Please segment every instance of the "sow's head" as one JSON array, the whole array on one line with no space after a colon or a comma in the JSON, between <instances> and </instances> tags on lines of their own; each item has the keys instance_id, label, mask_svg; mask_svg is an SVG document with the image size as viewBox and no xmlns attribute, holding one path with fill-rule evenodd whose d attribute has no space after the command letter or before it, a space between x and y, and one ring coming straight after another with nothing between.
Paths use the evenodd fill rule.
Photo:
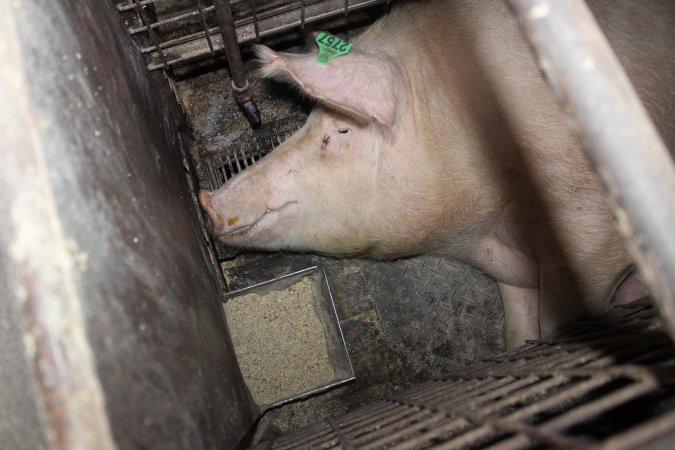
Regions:
<instances>
[{"instance_id":1,"label":"sow's head","mask_svg":"<svg viewBox=\"0 0 675 450\"><path fill-rule=\"evenodd\" d=\"M292 82L304 93L319 101L303 127L255 165L241 172L216 191L200 191L199 199L210 220L212 233L230 246L272 250L312 251L336 255L392 253L402 234L414 236L418 209L425 206L412 180L420 178L408 167L405 141L411 129L402 125L405 84L397 64L386 54L369 54L356 49L325 64L318 63L316 53L302 55L277 53L260 45L256 50L262 63L262 76Z\"/></svg>"}]
</instances>

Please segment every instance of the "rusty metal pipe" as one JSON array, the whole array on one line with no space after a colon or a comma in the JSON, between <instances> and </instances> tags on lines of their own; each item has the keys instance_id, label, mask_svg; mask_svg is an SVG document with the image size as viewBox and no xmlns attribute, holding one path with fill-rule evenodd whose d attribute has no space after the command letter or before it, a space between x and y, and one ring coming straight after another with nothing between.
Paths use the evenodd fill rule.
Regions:
<instances>
[{"instance_id":1,"label":"rusty metal pipe","mask_svg":"<svg viewBox=\"0 0 675 450\"><path fill-rule=\"evenodd\" d=\"M606 195L630 254L668 323L671 337L675 339L675 240L672 235L675 224L675 169L667 150L616 57L585 3L580 0L508 0L539 59L540 65L559 102L571 116L590 160L601 179Z\"/></svg>"},{"instance_id":2,"label":"rusty metal pipe","mask_svg":"<svg viewBox=\"0 0 675 450\"><path fill-rule=\"evenodd\" d=\"M227 58L232 80L232 87L238 102L242 108L251 125L258 126L261 122L259 110L253 100L253 96L244 70L235 29L233 18L228 0L214 0L214 4L219 25L223 39L223 43Z\"/></svg>"}]
</instances>

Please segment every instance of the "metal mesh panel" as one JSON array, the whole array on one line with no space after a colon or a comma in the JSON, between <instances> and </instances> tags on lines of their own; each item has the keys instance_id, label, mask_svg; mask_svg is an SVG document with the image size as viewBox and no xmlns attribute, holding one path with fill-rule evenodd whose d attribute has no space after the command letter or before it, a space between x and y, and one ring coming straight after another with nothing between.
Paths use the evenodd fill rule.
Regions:
<instances>
[{"instance_id":1,"label":"metal mesh panel","mask_svg":"<svg viewBox=\"0 0 675 450\"><path fill-rule=\"evenodd\" d=\"M200 159L198 163L201 187L213 190L217 189L238 173L255 164L298 129L299 125L289 119L288 123L283 121L267 124L263 129L252 135L250 139L243 139L224 148L218 152L206 152L194 155Z\"/></svg>"},{"instance_id":2,"label":"metal mesh panel","mask_svg":"<svg viewBox=\"0 0 675 450\"><path fill-rule=\"evenodd\" d=\"M259 444L256 449L340 448L345 449L419 449L423 448L446 449L474 448L513 449L536 448L637 448L645 442L675 432L675 392L673 388L675 352L656 311L649 302L643 301L613 310L600 321L579 324L552 340L532 342L525 346L442 379L425 382L388 399Z\"/></svg>"},{"instance_id":3,"label":"metal mesh panel","mask_svg":"<svg viewBox=\"0 0 675 450\"><path fill-rule=\"evenodd\" d=\"M166 69L202 58L214 55L224 47L216 17L213 0L124 0L117 4L118 12L124 16L129 34L134 38L146 59L148 70ZM310 23L343 15L375 5L389 3L390 0L301 0L297 1L279 0L266 1L254 0L230 0L238 43L245 43L258 41L262 38L275 35Z\"/></svg>"}]
</instances>

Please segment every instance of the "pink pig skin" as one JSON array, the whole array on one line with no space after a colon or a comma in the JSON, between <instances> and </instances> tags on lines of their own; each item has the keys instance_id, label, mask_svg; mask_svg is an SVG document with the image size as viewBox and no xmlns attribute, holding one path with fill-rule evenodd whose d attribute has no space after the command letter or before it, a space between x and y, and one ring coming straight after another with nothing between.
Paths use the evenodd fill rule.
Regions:
<instances>
[{"instance_id":1,"label":"pink pig skin","mask_svg":"<svg viewBox=\"0 0 675 450\"><path fill-rule=\"evenodd\" d=\"M308 251L331 255L359 255L383 259L429 254L464 260L496 279L505 305L507 343L511 347L554 331L572 320L602 313L631 266L593 174L565 116L556 105L507 6L501 1L429 1L400 5L355 40L352 52L325 65L317 63L316 54L283 54L258 46L263 76L289 81L318 102L304 126L273 152L214 192L199 192L200 202L209 216L213 233L229 245L250 249ZM590 2L670 149L673 145L673 28L675 2L606 0ZM623 296L640 296L639 290L622 289Z\"/></svg>"}]
</instances>

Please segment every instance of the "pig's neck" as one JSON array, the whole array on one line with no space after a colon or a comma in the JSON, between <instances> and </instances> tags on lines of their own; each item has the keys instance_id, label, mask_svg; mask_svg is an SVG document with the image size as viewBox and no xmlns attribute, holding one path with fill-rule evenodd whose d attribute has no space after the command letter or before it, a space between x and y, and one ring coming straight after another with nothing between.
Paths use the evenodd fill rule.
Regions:
<instances>
[{"instance_id":1,"label":"pig's neck","mask_svg":"<svg viewBox=\"0 0 675 450\"><path fill-rule=\"evenodd\" d=\"M508 233L493 232L481 236L473 247L467 262L488 274L497 281L513 286L528 288L539 288L539 274L538 265L534 257L521 245L516 238Z\"/></svg>"}]
</instances>

